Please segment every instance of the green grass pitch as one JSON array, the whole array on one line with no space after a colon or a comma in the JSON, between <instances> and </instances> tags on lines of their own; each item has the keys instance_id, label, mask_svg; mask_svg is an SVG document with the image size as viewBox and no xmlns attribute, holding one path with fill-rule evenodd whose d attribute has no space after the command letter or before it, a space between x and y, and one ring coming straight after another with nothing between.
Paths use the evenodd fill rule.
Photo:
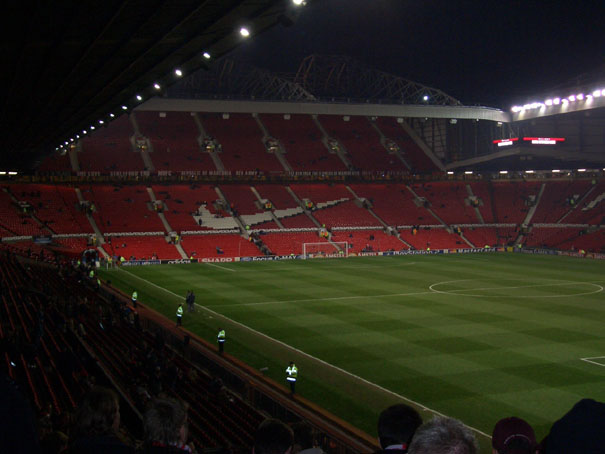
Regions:
<instances>
[{"instance_id":1,"label":"green grass pitch","mask_svg":"<svg viewBox=\"0 0 605 454\"><path fill-rule=\"evenodd\" d=\"M378 257L318 260L134 267L101 273L128 294L136 287L140 300L173 320L178 302L183 302L187 289L194 289L198 306L196 314L185 314L183 326L214 343L219 325L227 329L227 351L258 369L268 367L266 374L285 385L284 370L291 358L300 366L297 392L374 436L378 412L392 403L406 401L423 408L425 421L434 411L458 418L476 430L484 448L496 420L513 415L528 419L541 439L552 424L583 396L605 401L605 262L566 257L497 253L491 254Z\"/></svg>"}]
</instances>

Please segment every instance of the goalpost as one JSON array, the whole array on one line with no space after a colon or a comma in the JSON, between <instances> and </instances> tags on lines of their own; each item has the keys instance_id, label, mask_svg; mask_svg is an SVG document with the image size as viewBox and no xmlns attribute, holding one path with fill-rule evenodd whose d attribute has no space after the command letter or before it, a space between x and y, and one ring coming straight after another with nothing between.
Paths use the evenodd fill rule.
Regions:
<instances>
[{"instance_id":1,"label":"goalpost","mask_svg":"<svg viewBox=\"0 0 605 454\"><path fill-rule=\"evenodd\" d=\"M303 249L302 254L304 259L311 258L334 257L348 257L349 251L349 247L348 242L319 242L317 243L303 243Z\"/></svg>"}]
</instances>

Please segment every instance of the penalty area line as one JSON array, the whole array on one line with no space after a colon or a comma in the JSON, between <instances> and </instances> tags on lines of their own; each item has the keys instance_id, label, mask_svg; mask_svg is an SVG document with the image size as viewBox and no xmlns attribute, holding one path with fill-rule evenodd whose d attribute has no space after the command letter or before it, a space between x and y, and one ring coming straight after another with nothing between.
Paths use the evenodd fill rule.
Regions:
<instances>
[{"instance_id":1,"label":"penalty area line","mask_svg":"<svg viewBox=\"0 0 605 454\"><path fill-rule=\"evenodd\" d=\"M369 386L407 402L437 416L446 417L446 415L440 412L390 390L343 369L311 355L284 342L269 336L248 326L212 310L207 307L195 303L196 306L213 315L269 341L279 345L298 354L321 364L342 374L350 377ZM142 281L184 300L185 298L173 292L125 270L124 271ZM471 426L465 425L471 430L489 439L493 438L488 434ZM432 292L423 292L427 294Z\"/></svg>"},{"instance_id":2,"label":"penalty area line","mask_svg":"<svg viewBox=\"0 0 605 454\"><path fill-rule=\"evenodd\" d=\"M232 269L222 266L207 262L202 262L209 266L211 266L224 270L232 272L237 272L233 269Z\"/></svg>"}]
</instances>

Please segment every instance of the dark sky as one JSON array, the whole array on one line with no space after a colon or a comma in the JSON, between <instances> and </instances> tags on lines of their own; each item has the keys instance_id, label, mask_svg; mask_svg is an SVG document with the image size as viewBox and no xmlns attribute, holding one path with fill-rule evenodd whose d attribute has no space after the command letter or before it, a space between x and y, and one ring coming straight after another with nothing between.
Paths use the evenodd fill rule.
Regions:
<instances>
[{"instance_id":1,"label":"dark sky","mask_svg":"<svg viewBox=\"0 0 605 454\"><path fill-rule=\"evenodd\" d=\"M605 66L605 1L579 0L539 1L447 0L318 0L304 8L295 24L290 27L279 26L249 41L235 51L231 56L257 66L283 72L295 72L304 57L311 54L342 55L354 57L369 66L438 88L468 104L480 104L508 109L514 103L525 101L534 94L544 94L561 85L571 88L570 83L575 77Z\"/></svg>"}]
</instances>

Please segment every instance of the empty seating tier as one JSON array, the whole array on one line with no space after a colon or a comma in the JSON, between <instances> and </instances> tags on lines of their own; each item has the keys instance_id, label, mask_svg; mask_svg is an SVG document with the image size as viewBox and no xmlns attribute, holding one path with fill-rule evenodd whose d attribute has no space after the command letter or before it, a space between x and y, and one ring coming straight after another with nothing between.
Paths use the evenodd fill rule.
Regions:
<instances>
[{"instance_id":1,"label":"empty seating tier","mask_svg":"<svg viewBox=\"0 0 605 454\"><path fill-rule=\"evenodd\" d=\"M134 137L134 130L127 115L123 115L118 118L107 125L107 127L97 129L81 141L82 149L77 155L80 166L80 170L87 171L99 171L103 172L118 171L126 171L145 170L144 163L139 152L135 151L134 143L130 140Z\"/></svg>"},{"instance_id":2,"label":"empty seating tier","mask_svg":"<svg viewBox=\"0 0 605 454\"><path fill-rule=\"evenodd\" d=\"M200 114L200 119L204 129L208 135L217 140L222 147L222 151L219 155L226 169L233 171L249 171L260 170L268 172L275 171L282 172L284 168L275 156L267 152L263 143L263 133L256 121L250 114L230 114L229 118L224 118L218 114Z\"/></svg>"},{"instance_id":3,"label":"empty seating tier","mask_svg":"<svg viewBox=\"0 0 605 454\"><path fill-rule=\"evenodd\" d=\"M289 120L284 119L284 115L262 115L261 118L271 136L279 140L286 153L285 157L294 171L327 171L334 172L347 170L343 162L336 154L330 153L322 141L322 134L310 115L291 115Z\"/></svg>"},{"instance_id":4,"label":"empty seating tier","mask_svg":"<svg viewBox=\"0 0 605 454\"><path fill-rule=\"evenodd\" d=\"M201 134L190 112L139 112L138 110L135 114L140 133L151 141L150 156L156 171L187 171L216 170L216 167L208 153L202 149L198 140Z\"/></svg>"}]
</instances>

